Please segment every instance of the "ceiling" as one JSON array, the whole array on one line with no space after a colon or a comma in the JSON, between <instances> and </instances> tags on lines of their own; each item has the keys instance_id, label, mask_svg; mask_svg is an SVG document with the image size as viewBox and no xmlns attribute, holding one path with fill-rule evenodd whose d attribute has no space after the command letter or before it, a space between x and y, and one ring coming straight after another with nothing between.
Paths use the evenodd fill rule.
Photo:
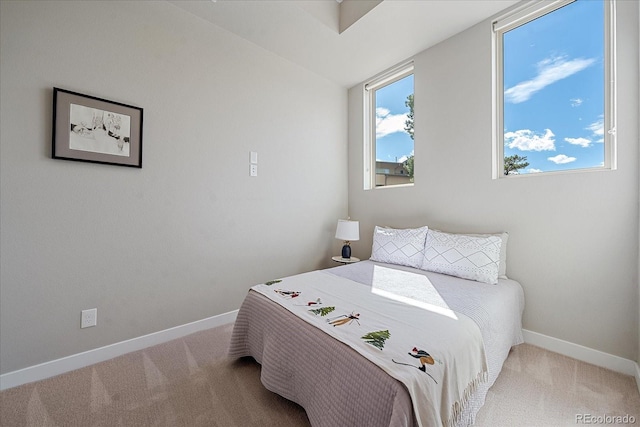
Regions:
<instances>
[{"instance_id":1,"label":"ceiling","mask_svg":"<svg viewBox=\"0 0 640 427\"><path fill-rule=\"evenodd\" d=\"M519 0L344 0L340 2L333 0L207 0L194 1L176 0L171 3L309 70L345 87L351 87L441 41L515 4ZM365 4L369 4L354 19L352 10ZM345 18L353 23L341 32L340 20L345 24Z\"/></svg>"}]
</instances>

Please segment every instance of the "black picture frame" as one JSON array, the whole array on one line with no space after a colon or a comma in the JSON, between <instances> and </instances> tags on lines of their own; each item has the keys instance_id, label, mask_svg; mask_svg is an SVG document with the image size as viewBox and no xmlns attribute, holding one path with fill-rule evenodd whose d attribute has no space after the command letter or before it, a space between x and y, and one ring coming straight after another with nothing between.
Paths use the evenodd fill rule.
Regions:
<instances>
[{"instance_id":1,"label":"black picture frame","mask_svg":"<svg viewBox=\"0 0 640 427\"><path fill-rule=\"evenodd\" d=\"M138 107L54 87L53 96L52 159L58 159L142 168L142 139L143 109Z\"/></svg>"}]
</instances>

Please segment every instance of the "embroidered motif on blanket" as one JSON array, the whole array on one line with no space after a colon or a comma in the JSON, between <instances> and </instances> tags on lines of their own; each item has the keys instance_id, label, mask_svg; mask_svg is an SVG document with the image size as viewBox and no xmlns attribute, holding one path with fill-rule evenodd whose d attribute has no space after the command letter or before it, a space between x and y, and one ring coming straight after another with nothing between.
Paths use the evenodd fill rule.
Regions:
<instances>
[{"instance_id":1,"label":"embroidered motif on blanket","mask_svg":"<svg viewBox=\"0 0 640 427\"><path fill-rule=\"evenodd\" d=\"M376 331L370 332L361 337L366 342L372 345L381 350L383 350L384 346L386 340L390 338L390 333L388 329L386 330Z\"/></svg>"},{"instance_id":2,"label":"embroidered motif on blanket","mask_svg":"<svg viewBox=\"0 0 640 427\"><path fill-rule=\"evenodd\" d=\"M321 307L316 309L312 309L308 311L311 312L316 315L323 316L325 316L330 313L334 311L335 311L335 307L331 306L327 307Z\"/></svg>"}]
</instances>

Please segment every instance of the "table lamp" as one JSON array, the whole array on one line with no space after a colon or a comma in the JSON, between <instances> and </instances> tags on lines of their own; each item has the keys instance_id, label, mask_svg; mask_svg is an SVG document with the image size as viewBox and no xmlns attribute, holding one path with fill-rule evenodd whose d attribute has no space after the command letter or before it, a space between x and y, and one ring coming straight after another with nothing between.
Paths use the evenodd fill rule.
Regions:
<instances>
[{"instance_id":1,"label":"table lamp","mask_svg":"<svg viewBox=\"0 0 640 427\"><path fill-rule=\"evenodd\" d=\"M348 259L351 257L351 253L350 242L359 240L359 221L345 220L338 220L337 228L335 238L344 241L344 245L342 248L342 258Z\"/></svg>"}]
</instances>

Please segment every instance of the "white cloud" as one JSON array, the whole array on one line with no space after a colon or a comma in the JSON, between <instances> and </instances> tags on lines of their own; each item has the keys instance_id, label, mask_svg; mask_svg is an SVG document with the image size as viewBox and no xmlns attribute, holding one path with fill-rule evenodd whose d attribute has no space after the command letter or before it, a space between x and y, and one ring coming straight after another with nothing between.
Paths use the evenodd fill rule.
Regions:
<instances>
[{"instance_id":1,"label":"white cloud","mask_svg":"<svg viewBox=\"0 0 640 427\"><path fill-rule=\"evenodd\" d=\"M537 64L538 73L533 79L521 82L508 89L504 93L505 101L517 104L528 100L534 94L547 86L572 75L592 65L596 60L593 58L588 59L580 58L569 60L564 56L560 56L545 59Z\"/></svg>"},{"instance_id":2,"label":"white cloud","mask_svg":"<svg viewBox=\"0 0 640 427\"><path fill-rule=\"evenodd\" d=\"M539 173L543 172L543 170L534 168L530 168L525 171L528 173Z\"/></svg>"},{"instance_id":3,"label":"white cloud","mask_svg":"<svg viewBox=\"0 0 640 427\"><path fill-rule=\"evenodd\" d=\"M402 163L406 161L410 156L414 156L414 151L413 149L409 155L404 155L397 159L398 164L399 163Z\"/></svg>"},{"instance_id":4,"label":"white cloud","mask_svg":"<svg viewBox=\"0 0 640 427\"><path fill-rule=\"evenodd\" d=\"M586 148L590 146L592 141L586 138L578 137L580 138L564 138L565 141L569 143L574 145L578 145L584 148Z\"/></svg>"},{"instance_id":5,"label":"white cloud","mask_svg":"<svg viewBox=\"0 0 640 427\"><path fill-rule=\"evenodd\" d=\"M579 98L573 98L575 99L570 99L570 104L572 107L576 107L580 106L583 102L583 100Z\"/></svg>"},{"instance_id":6,"label":"white cloud","mask_svg":"<svg viewBox=\"0 0 640 427\"><path fill-rule=\"evenodd\" d=\"M559 154L559 155L552 157L548 157L548 160L553 162L556 164L565 164L570 163L578 159L574 158L576 157L570 157L563 154Z\"/></svg>"},{"instance_id":7,"label":"white cloud","mask_svg":"<svg viewBox=\"0 0 640 427\"><path fill-rule=\"evenodd\" d=\"M590 131L591 131L596 138L598 138L597 142L603 143L604 141L604 118L600 117L597 121L592 123L588 126L585 128Z\"/></svg>"},{"instance_id":8,"label":"white cloud","mask_svg":"<svg viewBox=\"0 0 640 427\"><path fill-rule=\"evenodd\" d=\"M391 114L389 109L379 107L376 110L376 137L381 138L392 133L399 132L404 132L405 122L407 119L407 114Z\"/></svg>"},{"instance_id":9,"label":"white cloud","mask_svg":"<svg viewBox=\"0 0 640 427\"><path fill-rule=\"evenodd\" d=\"M516 148L522 151L555 151L555 141L553 132L549 129L546 129L544 135L534 133L534 132L528 129L524 129L513 132L508 132L504 134L504 140L509 148Z\"/></svg>"}]
</instances>

